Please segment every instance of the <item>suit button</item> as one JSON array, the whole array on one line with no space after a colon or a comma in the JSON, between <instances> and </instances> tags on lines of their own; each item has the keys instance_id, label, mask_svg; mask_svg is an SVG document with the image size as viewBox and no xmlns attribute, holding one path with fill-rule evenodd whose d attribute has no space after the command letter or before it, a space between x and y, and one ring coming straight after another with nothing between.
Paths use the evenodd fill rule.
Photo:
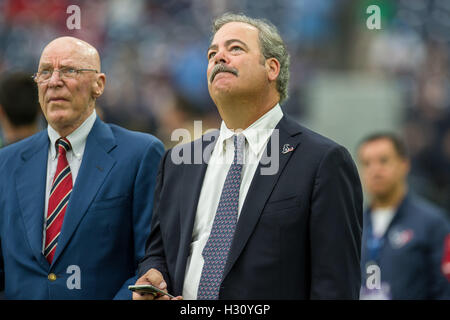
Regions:
<instances>
[{"instance_id":1,"label":"suit button","mask_svg":"<svg viewBox=\"0 0 450 320\"><path fill-rule=\"evenodd\" d=\"M53 281L55 281L57 278L55 274L54 273L50 273L48 276L48 280Z\"/></svg>"}]
</instances>

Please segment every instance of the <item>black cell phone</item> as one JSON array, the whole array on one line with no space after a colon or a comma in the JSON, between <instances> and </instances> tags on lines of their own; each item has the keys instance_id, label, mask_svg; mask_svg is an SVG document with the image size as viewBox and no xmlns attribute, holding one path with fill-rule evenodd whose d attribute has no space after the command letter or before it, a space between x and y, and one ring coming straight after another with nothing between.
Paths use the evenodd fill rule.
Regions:
<instances>
[{"instance_id":1,"label":"black cell phone","mask_svg":"<svg viewBox=\"0 0 450 320\"><path fill-rule=\"evenodd\" d=\"M145 284L141 285L129 285L128 288L129 290L140 293L149 293L154 295L155 297L159 295L166 295L170 298L174 298L175 297L168 293L167 293L156 287L152 285L148 284Z\"/></svg>"}]
</instances>

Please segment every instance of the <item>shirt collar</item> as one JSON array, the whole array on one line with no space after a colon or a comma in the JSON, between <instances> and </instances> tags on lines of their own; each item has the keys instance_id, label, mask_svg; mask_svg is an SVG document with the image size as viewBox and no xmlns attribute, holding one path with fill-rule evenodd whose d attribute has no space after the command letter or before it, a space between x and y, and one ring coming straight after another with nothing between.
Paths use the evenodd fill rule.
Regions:
<instances>
[{"instance_id":1,"label":"shirt collar","mask_svg":"<svg viewBox=\"0 0 450 320\"><path fill-rule=\"evenodd\" d=\"M81 158L82 154L87 137L93 126L95 122L96 118L96 113L95 108L92 114L82 123L83 124L66 137L71 144L73 153L76 158ZM56 141L60 138L59 133L49 124L47 129L51 147L52 146L55 146ZM56 147L52 147L50 149L52 159L56 159L57 156Z\"/></svg>"},{"instance_id":2,"label":"shirt collar","mask_svg":"<svg viewBox=\"0 0 450 320\"><path fill-rule=\"evenodd\" d=\"M279 104L278 104L262 116L247 128L241 132L245 137L251 151L257 156L259 156L266 144L276 126L283 116L283 113ZM222 121L218 141L219 148L219 152L222 153L226 151L226 141L232 137L235 133L227 127L224 121Z\"/></svg>"}]
</instances>

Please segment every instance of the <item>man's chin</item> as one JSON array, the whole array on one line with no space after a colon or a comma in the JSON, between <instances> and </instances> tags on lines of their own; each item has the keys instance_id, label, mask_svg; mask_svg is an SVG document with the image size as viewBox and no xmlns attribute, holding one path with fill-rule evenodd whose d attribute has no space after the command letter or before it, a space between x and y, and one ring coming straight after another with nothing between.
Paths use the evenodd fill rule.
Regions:
<instances>
[{"instance_id":1,"label":"man's chin","mask_svg":"<svg viewBox=\"0 0 450 320\"><path fill-rule=\"evenodd\" d=\"M215 83L211 86L210 90L210 94L213 96L224 96L233 94L233 87L229 82L223 81L218 82L220 83Z\"/></svg>"},{"instance_id":2,"label":"man's chin","mask_svg":"<svg viewBox=\"0 0 450 320\"><path fill-rule=\"evenodd\" d=\"M382 190L375 190L371 192L375 198L380 199L378 200L384 201L391 198L392 192L393 191L388 191L384 189Z\"/></svg>"},{"instance_id":3,"label":"man's chin","mask_svg":"<svg viewBox=\"0 0 450 320\"><path fill-rule=\"evenodd\" d=\"M47 114L48 121L64 121L64 119L67 119L70 115L70 111L66 109L58 108L52 108Z\"/></svg>"},{"instance_id":4,"label":"man's chin","mask_svg":"<svg viewBox=\"0 0 450 320\"><path fill-rule=\"evenodd\" d=\"M71 120L70 116L67 112L63 112L59 111L57 112L53 112L47 115L47 122L55 129L63 128L68 126L69 123L70 125Z\"/></svg>"}]
</instances>

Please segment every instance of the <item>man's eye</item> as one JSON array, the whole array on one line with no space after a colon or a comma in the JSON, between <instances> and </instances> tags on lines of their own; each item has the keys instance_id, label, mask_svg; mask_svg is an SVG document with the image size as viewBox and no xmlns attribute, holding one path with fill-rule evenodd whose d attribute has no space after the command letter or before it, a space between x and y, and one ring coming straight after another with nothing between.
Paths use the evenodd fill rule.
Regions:
<instances>
[{"instance_id":1,"label":"man's eye","mask_svg":"<svg viewBox=\"0 0 450 320\"><path fill-rule=\"evenodd\" d=\"M238 46L233 46L231 49L231 51L238 51L242 50L242 48Z\"/></svg>"},{"instance_id":2,"label":"man's eye","mask_svg":"<svg viewBox=\"0 0 450 320\"><path fill-rule=\"evenodd\" d=\"M51 74L51 71L49 70L43 70L39 72L41 73L40 74L44 76Z\"/></svg>"},{"instance_id":3,"label":"man's eye","mask_svg":"<svg viewBox=\"0 0 450 320\"><path fill-rule=\"evenodd\" d=\"M208 55L208 59L210 59L214 57L216 53L214 52L210 52Z\"/></svg>"},{"instance_id":4,"label":"man's eye","mask_svg":"<svg viewBox=\"0 0 450 320\"><path fill-rule=\"evenodd\" d=\"M64 68L60 71L62 71L62 73L67 74L72 74L76 73L76 69L72 68Z\"/></svg>"}]
</instances>

